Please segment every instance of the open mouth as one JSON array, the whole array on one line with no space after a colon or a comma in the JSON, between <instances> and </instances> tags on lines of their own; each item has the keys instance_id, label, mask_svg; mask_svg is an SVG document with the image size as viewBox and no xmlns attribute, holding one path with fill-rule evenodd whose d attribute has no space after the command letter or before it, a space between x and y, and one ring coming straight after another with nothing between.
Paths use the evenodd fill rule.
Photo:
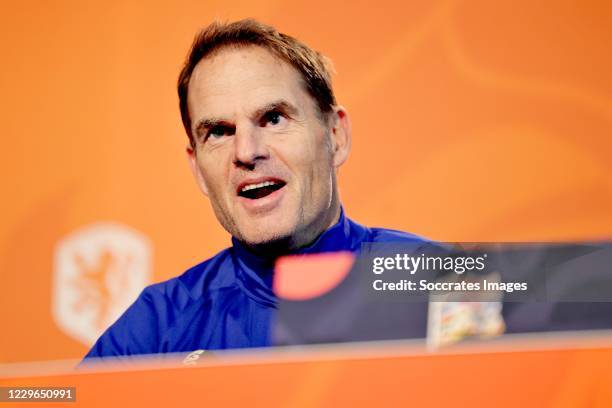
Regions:
<instances>
[{"instance_id":1,"label":"open mouth","mask_svg":"<svg viewBox=\"0 0 612 408\"><path fill-rule=\"evenodd\" d=\"M239 190L238 193L239 196L254 200L259 199L265 197L282 188L287 184L283 181L279 180L268 180L260 183L248 184L243 185Z\"/></svg>"}]
</instances>

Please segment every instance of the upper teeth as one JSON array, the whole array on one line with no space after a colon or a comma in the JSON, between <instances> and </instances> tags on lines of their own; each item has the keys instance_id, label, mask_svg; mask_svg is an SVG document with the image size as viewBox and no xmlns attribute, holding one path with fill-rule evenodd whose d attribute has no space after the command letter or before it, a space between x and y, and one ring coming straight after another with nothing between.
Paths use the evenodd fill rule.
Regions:
<instances>
[{"instance_id":1,"label":"upper teeth","mask_svg":"<svg viewBox=\"0 0 612 408\"><path fill-rule=\"evenodd\" d=\"M241 190L241 192L245 192L253 189L260 188L264 187L269 186L275 185L276 183L272 181L267 181L257 184L251 184L244 186Z\"/></svg>"}]
</instances>

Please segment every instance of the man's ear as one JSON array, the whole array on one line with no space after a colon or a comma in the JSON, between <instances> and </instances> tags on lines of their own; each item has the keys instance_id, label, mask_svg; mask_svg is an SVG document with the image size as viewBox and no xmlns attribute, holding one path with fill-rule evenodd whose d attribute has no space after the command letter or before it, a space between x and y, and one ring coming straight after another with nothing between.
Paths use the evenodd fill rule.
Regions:
<instances>
[{"instance_id":1,"label":"man's ear","mask_svg":"<svg viewBox=\"0 0 612 408\"><path fill-rule=\"evenodd\" d=\"M208 189L205 182L203 175L197 161L197 154L194 147L191 145L187 145L186 150L187 156L190 168L198 186L204 195L208 196Z\"/></svg>"},{"instance_id":2,"label":"man's ear","mask_svg":"<svg viewBox=\"0 0 612 408\"><path fill-rule=\"evenodd\" d=\"M351 125L348 113L344 107L339 105L334 106L331 121L332 119L333 126L331 130L331 141L333 157L333 162L335 167L341 166L348 158L351 147Z\"/></svg>"}]
</instances>

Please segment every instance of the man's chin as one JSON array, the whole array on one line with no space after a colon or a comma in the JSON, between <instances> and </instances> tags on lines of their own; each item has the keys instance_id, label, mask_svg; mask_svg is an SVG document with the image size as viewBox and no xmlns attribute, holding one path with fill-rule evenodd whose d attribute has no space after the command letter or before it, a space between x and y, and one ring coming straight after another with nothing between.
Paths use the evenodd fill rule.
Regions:
<instances>
[{"instance_id":1,"label":"man's chin","mask_svg":"<svg viewBox=\"0 0 612 408\"><path fill-rule=\"evenodd\" d=\"M295 232L295 228L281 228L277 225L275 226L264 226L256 228L249 228L248 230L242 231L238 239L247 246L259 252L269 253L271 254L288 252L293 246L293 241Z\"/></svg>"}]
</instances>

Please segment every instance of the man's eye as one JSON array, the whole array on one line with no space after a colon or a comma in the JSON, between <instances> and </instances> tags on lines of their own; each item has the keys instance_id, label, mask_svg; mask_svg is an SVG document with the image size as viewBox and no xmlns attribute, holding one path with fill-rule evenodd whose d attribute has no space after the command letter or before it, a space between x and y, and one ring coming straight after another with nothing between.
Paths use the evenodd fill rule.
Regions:
<instances>
[{"instance_id":1,"label":"man's eye","mask_svg":"<svg viewBox=\"0 0 612 408\"><path fill-rule=\"evenodd\" d=\"M219 138L230 134L229 130L227 127L221 126L214 126L208 131L207 135L208 137Z\"/></svg>"},{"instance_id":2,"label":"man's eye","mask_svg":"<svg viewBox=\"0 0 612 408\"><path fill-rule=\"evenodd\" d=\"M279 112L274 111L266 113L262 119L262 126L272 125L273 126L279 125L285 118L283 114Z\"/></svg>"}]
</instances>

